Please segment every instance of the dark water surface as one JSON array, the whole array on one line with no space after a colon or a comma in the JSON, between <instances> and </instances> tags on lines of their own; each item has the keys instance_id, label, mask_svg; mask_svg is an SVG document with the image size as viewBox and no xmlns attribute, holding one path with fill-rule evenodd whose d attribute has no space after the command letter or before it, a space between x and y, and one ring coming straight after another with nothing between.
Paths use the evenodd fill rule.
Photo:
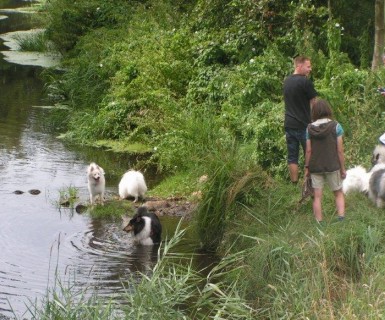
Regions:
<instances>
[{"instance_id":1,"label":"dark water surface","mask_svg":"<svg viewBox=\"0 0 385 320\"><path fill-rule=\"evenodd\" d=\"M46 295L47 289L51 289L59 278L64 283L70 283L74 288L95 290L103 297L122 297L123 287L122 282L127 282L133 271L145 271L151 268L156 261L156 252L150 248L133 246L131 237L122 231L121 223L95 221L87 214L78 214L72 210L58 207L60 192L71 187L78 188L80 199L88 201L86 169L91 160L98 163L106 170L107 192L117 194L117 185L121 175L132 165L134 160L108 152L86 148L76 148L67 146L50 133L44 130L44 120L49 110L38 106L44 106L43 84L39 78L41 68L7 63L0 56L0 271L0 316L29 318L28 313L23 315L31 301L39 300ZM8 13L0 12L0 15L9 15L8 19L0 20L0 33L18 30L28 30L30 19L19 13ZM164 238L175 229L178 219L164 216L161 220L165 230ZM0 1L0 8L18 7L29 3L19 1ZM29 194L30 189L37 189L42 192L37 195ZM23 191L23 194L14 194L15 190ZM1 40L0 49L5 50Z\"/></svg>"}]
</instances>

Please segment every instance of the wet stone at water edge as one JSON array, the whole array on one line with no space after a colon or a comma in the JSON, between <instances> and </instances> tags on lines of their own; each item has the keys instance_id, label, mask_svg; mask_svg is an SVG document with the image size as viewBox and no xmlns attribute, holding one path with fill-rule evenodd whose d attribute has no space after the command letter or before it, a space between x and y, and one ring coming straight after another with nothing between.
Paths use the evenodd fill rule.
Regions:
<instances>
[{"instance_id":1,"label":"wet stone at water edge","mask_svg":"<svg viewBox=\"0 0 385 320\"><path fill-rule=\"evenodd\" d=\"M87 206L80 204L78 204L75 209L77 213L81 214L82 213L86 211L87 210Z\"/></svg>"},{"instance_id":2,"label":"wet stone at water edge","mask_svg":"<svg viewBox=\"0 0 385 320\"><path fill-rule=\"evenodd\" d=\"M41 193L41 191L37 189L32 189L28 191L29 193L33 195L37 195Z\"/></svg>"}]
</instances>

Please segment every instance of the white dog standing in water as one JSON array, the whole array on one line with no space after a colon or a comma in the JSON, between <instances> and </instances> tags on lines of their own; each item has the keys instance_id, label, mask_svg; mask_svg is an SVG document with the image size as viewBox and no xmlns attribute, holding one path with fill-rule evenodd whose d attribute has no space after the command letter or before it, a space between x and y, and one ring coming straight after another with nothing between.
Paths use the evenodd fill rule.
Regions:
<instances>
[{"instance_id":1,"label":"white dog standing in water","mask_svg":"<svg viewBox=\"0 0 385 320\"><path fill-rule=\"evenodd\" d=\"M133 197L135 198L134 202L137 202L139 197L143 199L146 192L147 192L147 188L143 174L140 171L130 170L124 174L119 184L119 195L121 199L125 199L129 197Z\"/></svg>"},{"instance_id":2,"label":"white dog standing in water","mask_svg":"<svg viewBox=\"0 0 385 320\"><path fill-rule=\"evenodd\" d=\"M88 183L88 188L90 196L90 202L92 206L96 201L96 198L99 197L99 199L102 204L104 203L105 184L104 169L99 166L95 163L91 163L88 167L87 171Z\"/></svg>"}]
</instances>

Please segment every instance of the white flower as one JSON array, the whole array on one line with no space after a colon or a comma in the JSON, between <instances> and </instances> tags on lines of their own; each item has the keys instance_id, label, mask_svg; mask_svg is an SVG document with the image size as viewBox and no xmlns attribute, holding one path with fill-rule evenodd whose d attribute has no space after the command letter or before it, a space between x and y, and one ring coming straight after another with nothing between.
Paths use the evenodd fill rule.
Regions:
<instances>
[{"instance_id":1,"label":"white flower","mask_svg":"<svg viewBox=\"0 0 385 320\"><path fill-rule=\"evenodd\" d=\"M336 22L335 27L339 28L341 26L339 25L341 24L337 23Z\"/></svg>"},{"instance_id":2,"label":"white flower","mask_svg":"<svg viewBox=\"0 0 385 320\"><path fill-rule=\"evenodd\" d=\"M255 60L254 59L250 59L249 63L250 61L250 64L254 63Z\"/></svg>"},{"instance_id":3,"label":"white flower","mask_svg":"<svg viewBox=\"0 0 385 320\"><path fill-rule=\"evenodd\" d=\"M252 50L254 52L257 50L253 47Z\"/></svg>"},{"instance_id":4,"label":"white flower","mask_svg":"<svg viewBox=\"0 0 385 320\"><path fill-rule=\"evenodd\" d=\"M102 62L101 64L100 62L99 67L102 68L103 66Z\"/></svg>"},{"instance_id":5,"label":"white flower","mask_svg":"<svg viewBox=\"0 0 385 320\"><path fill-rule=\"evenodd\" d=\"M156 151L157 151L157 147L154 147L153 150Z\"/></svg>"}]
</instances>

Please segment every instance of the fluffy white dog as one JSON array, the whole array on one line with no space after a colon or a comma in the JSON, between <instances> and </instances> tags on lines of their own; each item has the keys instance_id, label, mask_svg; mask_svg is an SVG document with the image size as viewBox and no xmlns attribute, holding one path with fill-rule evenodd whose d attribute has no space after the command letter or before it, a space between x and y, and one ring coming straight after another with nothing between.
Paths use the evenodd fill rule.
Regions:
<instances>
[{"instance_id":1,"label":"fluffy white dog","mask_svg":"<svg viewBox=\"0 0 385 320\"><path fill-rule=\"evenodd\" d=\"M96 201L96 198L99 197L99 199L102 204L104 203L105 184L104 169L99 166L95 163L91 163L88 167L87 171L88 183L88 188L90 196L90 202L92 206Z\"/></svg>"},{"instance_id":2,"label":"fluffy white dog","mask_svg":"<svg viewBox=\"0 0 385 320\"><path fill-rule=\"evenodd\" d=\"M143 199L146 192L147 192L147 188L143 174L140 171L130 170L124 174L119 184L119 195L121 199L125 199L129 197L133 197L135 198L134 202L137 202L139 197Z\"/></svg>"},{"instance_id":3,"label":"fluffy white dog","mask_svg":"<svg viewBox=\"0 0 385 320\"><path fill-rule=\"evenodd\" d=\"M361 166L356 166L356 167L349 169L346 173L346 177L343 181L343 190L344 194L346 194L353 191L359 191L357 192L367 193L369 190L369 180L372 173L372 171L368 172L367 172L365 168Z\"/></svg>"}]
</instances>

